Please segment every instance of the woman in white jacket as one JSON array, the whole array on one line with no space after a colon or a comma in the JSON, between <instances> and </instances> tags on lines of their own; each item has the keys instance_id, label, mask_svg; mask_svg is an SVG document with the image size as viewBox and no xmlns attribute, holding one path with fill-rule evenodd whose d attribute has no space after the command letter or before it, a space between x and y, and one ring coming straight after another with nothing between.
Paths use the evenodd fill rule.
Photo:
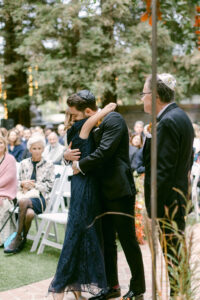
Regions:
<instances>
[{"instance_id":1,"label":"woman in white jacket","mask_svg":"<svg viewBox=\"0 0 200 300\"><path fill-rule=\"evenodd\" d=\"M4 251L6 253L16 253L20 251L23 247L26 241L26 237L31 225L35 213L40 214L45 210L46 206L46 202L48 201L55 177L54 172L54 167L51 161L47 162L42 158L42 154L44 150L45 145L45 141L43 136L35 134L28 140L27 147L32 155L33 156L22 161L20 166L19 173L19 189L20 193L17 194L18 201L19 205L19 224L17 234L15 238L12 242Z\"/></svg>"}]
</instances>

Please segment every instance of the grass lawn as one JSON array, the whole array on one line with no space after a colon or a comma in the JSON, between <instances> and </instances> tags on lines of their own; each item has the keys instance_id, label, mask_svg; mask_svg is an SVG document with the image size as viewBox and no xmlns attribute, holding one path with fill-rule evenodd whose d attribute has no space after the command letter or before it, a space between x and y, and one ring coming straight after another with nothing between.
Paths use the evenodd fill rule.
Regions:
<instances>
[{"instance_id":1,"label":"grass lawn","mask_svg":"<svg viewBox=\"0 0 200 300\"><path fill-rule=\"evenodd\" d=\"M28 240L24 248L20 253L14 254L6 254L3 252L3 248L0 248L0 291L3 291L16 288L22 286L35 282L43 280L52 277L55 273L61 250L46 246L43 253L37 256L37 251L31 254L30 250L33 242L34 241ZM59 241L62 242L64 238L64 226L58 224L58 231ZM34 220L29 234L35 234L35 230L36 232ZM121 250L121 246L119 242L117 242L119 252Z\"/></svg>"},{"instance_id":2,"label":"grass lawn","mask_svg":"<svg viewBox=\"0 0 200 300\"><path fill-rule=\"evenodd\" d=\"M60 254L61 250L46 246L43 253L44 254L37 255L37 252L31 253L30 250L33 242L29 239L24 249L20 253L16 254L6 254L3 252L3 248L0 248L0 291L12 289L35 282L52 277L55 273L55 272ZM61 242L64 238L64 227L59 224L58 228L59 238ZM32 234L35 230L34 221L30 233Z\"/></svg>"}]
</instances>

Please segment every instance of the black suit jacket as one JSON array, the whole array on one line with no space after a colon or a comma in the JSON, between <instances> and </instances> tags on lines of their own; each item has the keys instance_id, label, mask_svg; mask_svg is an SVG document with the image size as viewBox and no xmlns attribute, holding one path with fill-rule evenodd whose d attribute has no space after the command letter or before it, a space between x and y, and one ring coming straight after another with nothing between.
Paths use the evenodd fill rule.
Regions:
<instances>
[{"instance_id":1,"label":"black suit jacket","mask_svg":"<svg viewBox=\"0 0 200 300\"><path fill-rule=\"evenodd\" d=\"M185 112L178 107L175 103L171 103L161 115L157 121L158 122L157 129L157 216L160 218L165 216L165 206L169 208L169 212L172 212L177 205L180 214L185 215L185 199L178 193L173 190L174 187L182 191L186 196L188 189L188 175L192 162L192 150L194 134L191 122ZM150 169L151 171L150 162L150 157L151 139L147 138L143 150L143 156L145 168L145 201L148 214L151 215L150 190Z\"/></svg>"},{"instance_id":2,"label":"black suit jacket","mask_svg":"<svg viewBox=\"0 0 200 300\"><path fill-rule=\"evenodd\" d=\"M129 158L129 140L128 129L124 120L120 114L115 112L110 112L104 119L100 126L94 130L94 137L97 147L95 151L85 158L84 158L79 161L79 165L81 169L84 173L91 171L95 172L97 174L100 181L103 195L106 199L111 200L133 195L135 194L135 187L131 170Z\"/></svg>"}]
</instances>

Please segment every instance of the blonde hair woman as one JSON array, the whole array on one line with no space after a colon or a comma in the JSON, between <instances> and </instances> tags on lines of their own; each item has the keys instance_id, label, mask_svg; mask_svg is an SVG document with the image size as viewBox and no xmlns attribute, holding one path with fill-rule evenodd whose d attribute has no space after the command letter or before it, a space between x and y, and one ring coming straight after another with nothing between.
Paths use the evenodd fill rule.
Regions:
<instances>
[{"instance_id":1,"label":"blonde hair woman","mask_svg":"<svg viewBox=\"0 0 200 300\"><path fill-rule=\"evenodd\" d=\"M13 156L8 153L7 152L7 145L5 137L4 137L0 135L0 229L2 228L5 221L9 216L9 212L12 207L13 207L13 202L11 201L15 198L17 190L17 183L16 166L16 162ZM14 231L11 221L8 221L6 225L0 233L0 246L3 246L3 244L12 231Z\"/></svg>"}]
</instances>

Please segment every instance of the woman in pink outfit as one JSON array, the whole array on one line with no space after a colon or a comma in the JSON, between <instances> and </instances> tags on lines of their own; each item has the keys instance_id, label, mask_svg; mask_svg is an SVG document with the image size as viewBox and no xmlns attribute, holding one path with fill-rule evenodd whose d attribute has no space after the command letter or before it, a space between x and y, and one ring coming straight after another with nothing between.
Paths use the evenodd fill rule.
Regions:
<instances>
[{"instance_id":1,"label":"woman in pink outfit","mask_svg":"<svg viewBox=\"0 0 200 300\"><path fill-rule=\"evenodd\" d=\"M3 225L7 218L8 218L10 209L12 209L13 205L13 204L12 200L15 198L17 190L17 181L16 162L15 158L7 152L7 144L6 139L2 136L0 134L0 227L1 229ZM14 230L14 228L12 228L12 223L8 221L6 225L2 231L0 233L0 246L3 246L3 244L7 238Z\"/></svg>"}]
</instances>

